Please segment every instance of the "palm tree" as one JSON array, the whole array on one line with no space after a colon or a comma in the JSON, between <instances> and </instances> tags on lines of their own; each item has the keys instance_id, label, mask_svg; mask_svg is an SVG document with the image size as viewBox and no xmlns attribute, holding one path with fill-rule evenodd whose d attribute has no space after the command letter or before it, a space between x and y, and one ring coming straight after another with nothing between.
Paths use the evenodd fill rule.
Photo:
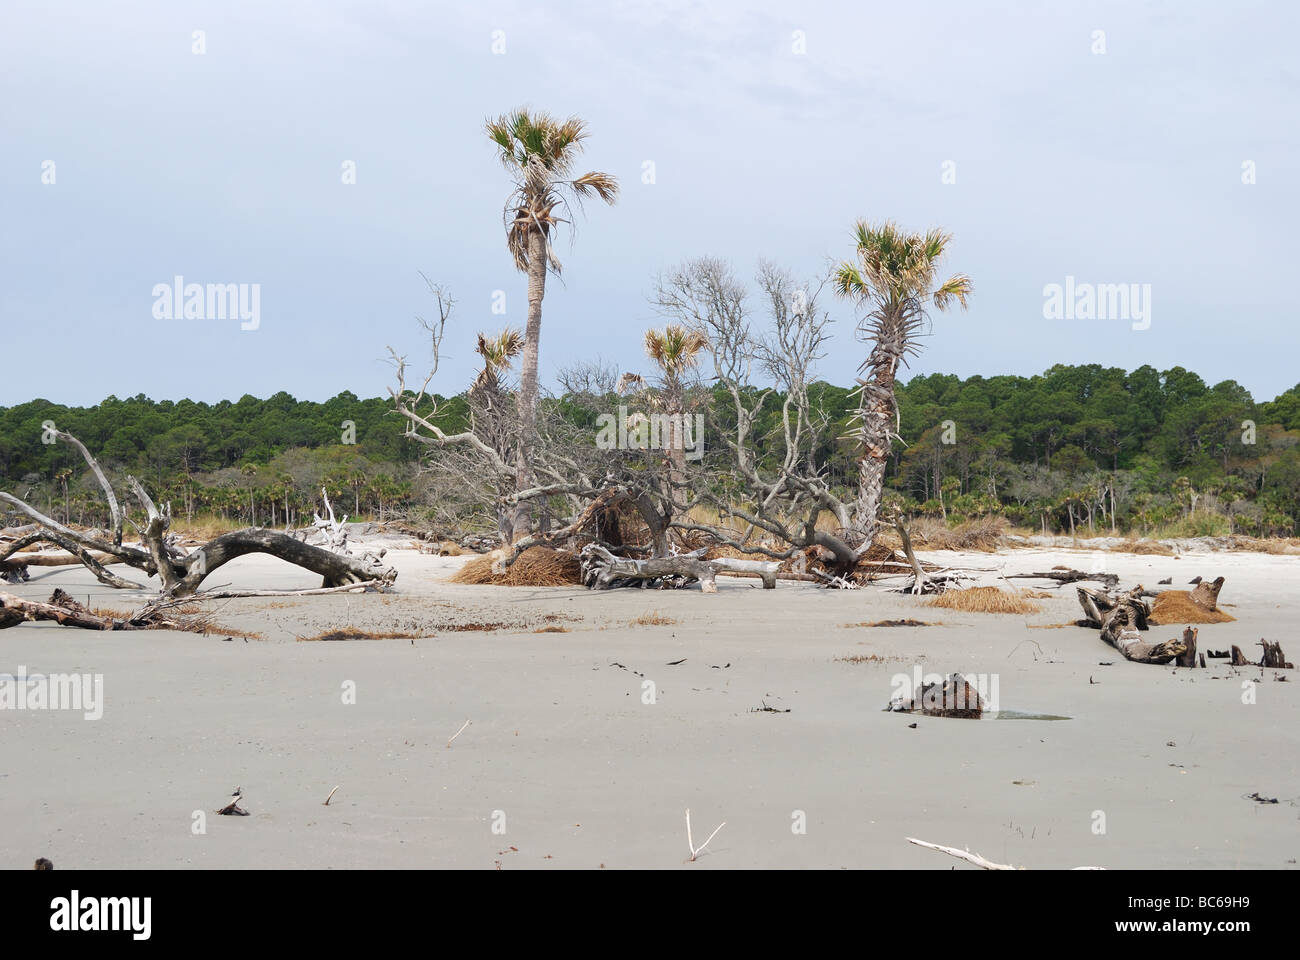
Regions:
<instances>
[{"instance_id":1,"label":"palm tree","mask_svg":"<svg viewBox=\"0 0 1300 960\"><path fill-rule=\"evenodd\" d=\"M669 417L670 433L668 440L671 485L674 489L684 481L685 465L684 437L681 432L684 426L685 388L683 375L697 364L699 352L708 346L708 339L702 332L671 324L661 330L647 330L644 343L647 356L657 364L662 373L663 396L661 406ZM698 443L700 438L692 437L693 443Z\"/></svg>"},{"instance_id":2,"label":"palm tree","mask_svg":"<svg viewBox=\"0 0 1300 960\"><path fill-rule=\"evenodd\" d=\"M480 332L477 338L476 351L484 361L484 368L479 374L471 387L471 392L478 391L498 392L500 388L500 375L508 367L511 360L523 351L523 339L518 330L511 328L503 330L494 337L489 337Z\"/></svg>"},{"instance_id":3,"label":"palm tree","mask_svg":"<svg viewBox=\"0 0 1300 960\"><path fill-rule=\"evenodd\" d=\"M69 482L73 472L70 468L63 468L55 473L55 480L62 486L64 505L64 520L65 524L70 523Z\"/></svg>"},{"instance_id":4,"label":"palm tree","mask_svg":"<svg viewBox=\"0 0 1300 960\"><path fill-rule=\"evenodd\" d=\"M946 311L955 301L965 308L973 285L968 275L956 274L938 286L936 281L939 264L953 236L936 228L923 234L905 232L890 221L876 226L860 220L855 229L856 259L839 264L833 277L836 294L854 300L870 310L859 326L859 335L874 346L859 370L858 403L851 437L860 447L856 526L864 538L858 549L863 554L875 539L884 475L898 421L895 387L898 366L920 350L916 342L927 320L927 305Z\"/></svg>"},{"instance_id":5,"label":"palm tree","mask_svg":"<svg viewBox=\"0 0 1300 960\"><path fill-rule=\"evenodd\" d=\"M256 527L256 514L253 482L257 475L258 471L256 464L245 462L241 468L241 473L245 479L249 498L250 520L250 525Z\"/></svg>"},{"instance_id":6,"label":"palm tree","mask_svg":"<svg viewBox=\"0 0 1300 960\"><path fill-rule=\"evenodd\" d=\"M562 269L551 242L552 232L568 220L561 216L569 206L594 196L612 205L618 196L618 183L612 175L598 171L574 176L574 167L587 135L584 121L576 117L561 121L545 113L521 108L487 122L485 131L499 150L499 158L513 180L513 189L507 201L504 216L507 244L517 270L528 275L528 309L519 392L520 438L516 452L516 488L521 491L531 486L531 460L536 424L541 311L547 268L558 275ZM512 526L512 539L523 533L528 521L528 508L522 505L515 510Z\"/></svg>"}]
</instances>

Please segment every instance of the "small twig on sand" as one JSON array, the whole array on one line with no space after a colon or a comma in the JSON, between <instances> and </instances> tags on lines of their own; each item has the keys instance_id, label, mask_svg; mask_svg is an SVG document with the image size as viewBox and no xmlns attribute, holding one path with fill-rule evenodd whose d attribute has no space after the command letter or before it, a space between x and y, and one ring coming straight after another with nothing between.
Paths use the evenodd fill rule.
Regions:
<instances>
[{"instance_id":1,"label":"small twig on sand","mask_svg":"<svg viewBox=\"0 0 1300 960\"><path fill-rule=\"evenodd\" d=\"M1008 871L1023 870L1027 868L1017 866L994 863L977 854L946 846L926 842L915 838L907 837L908 842L924 847L942 852L954 857L964 860L984 869ZM1101 870L1106 868L1089 866L1074 867L1074 870Z\"/></svg>"},{"instance_id":2,"label":"small twig on sand","mask_svg":"<svg viewBox=\"0 0 1300 960\"><path fill-rule=\"evenodd\" d=\"M337 784L330 792L323 804L324 805L328 806L335 792L340 788Z\"/></svg>"},{"instance_id":3,"label":"small twig on sand","mask_svg":"<svg viewBox=\"0 0 1300 960\"><path fill-rule=\"evenodd\" d=\"M228 804L216 812L220 815L249 816L248 812L239 806L239 803L242 799L242 791L240 787L235 788Z\"/></svg>"},{"instance_id":4,"label":"small twig on sand","mask_svg":"<svg viewBox=\"0 0 1300 960\"><path fill-rule=\"evenodd\" d=\"M698 848L694 847L691 827L689 807L686 811L686 822L688 834L688 846L691 852L690 862L694 862L700 853L704 851L708 844L725 825L725 821L718 826L703 843Z\"/></svg>"},{"instance_id":5,"label":"small twig on sand","mask_svg":"<svg viewBox=\"0 0 1300 960\"><path fill-rule=\"evenodd\" d=\"M452 742L469 726L471 721L467 719L460 729L447 741L447 748L450 748Z\"/></svg>"}]
</instances>

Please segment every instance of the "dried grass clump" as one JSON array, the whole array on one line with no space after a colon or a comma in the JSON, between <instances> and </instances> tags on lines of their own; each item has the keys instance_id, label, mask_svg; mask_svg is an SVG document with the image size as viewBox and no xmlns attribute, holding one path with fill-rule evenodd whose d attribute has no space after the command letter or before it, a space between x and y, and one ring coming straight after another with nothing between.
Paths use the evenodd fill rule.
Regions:
<instances>
[{"instance_id":1,"label":"dried grass clump","mask_svg":"<svg viewBox=\"0 0 1300 960\"><path fill-rule=\"evenodd\" d=\"M463 565L449 581L454 583L475 585L522 586L563 586L581 583L580 562L575 555L543 546L535 546L527 549L501 574L495 573L493 567L502 557L502 551L495 551L475 558Z\"/></svg>"},{"instance_id":2,"label":"dried grass clump","mask_svg":"<svg viewBox=\"0 0 1300 960\"><path fill-rule=\"evenodd\" d=\"M1153 602L1151 615L1147 618L1150 623L1159 625L1234 622L1235 618L1220 610L1210 610L1194 602L1189 591L1167 590L1159 593Z\"/></svg>"},{"instance_id":3,"label":"dried grass clump","mask_svg":"<svg viewBox=\"0 0 1300 960\"><path fill-rule=\"evenodd\" d=\"M1048 591L1036 590L1030 590L1026 589L1021 591L1021 596L1030 599L1050 599L1056 595Z\"/></svg>"},{"instance_id":4,"label":"dried grass clump","mask_svg":"<svg viewBox=\"0 0 1300 960\"><path fill-rule=\"evenodd\" d=\"M168 619L147 625L144 629L159 630L172 630L207 635L222 635L229 637L260 640L265 639L261 633L234 628L215 622L213 613L203 612L197 604L188 604L173 609ZM128 621L139 611L128 611L111 608L96 608L91 611L95 615L119 621Z\"/></svg>"},{"instance_id":5,"label":"dried grass clump","mask_svg":"<svg viewBox=\"0 0 1300 960\"><path fill-rule=\"evenodd\" d=\"M964 551L994 552L1002 545L1010 524L1004 516L988 516L967 521L950 528L941 520L922 518L915 521L910 532L915 543L928 549Z\"/></svg>"},{"instance_id":6,"label":"dried grass clump","mask_svg":"<svg viewBox=\"0 0 1300 960\"><path fill-rule=\"evenodd\" d=\"M657 612L652 612L640 616L630 621L628 625L639 626L652 626L673 625L677 623L677 620L662 615Z\"/></svg>"},{"instance_id":7,"label":"dried grass clump","mask_svg":"<svg viewBox=\"0 0 1300 960\"><path fill-rule=\"evenodd\" d=\"M1135 540L1129 539L1115 548L1117 551L1139 555L1155 555L1170 556L1174 555L1174 550L1168 545L1159 541L1145 539Z\"/></svg>"},{"instance_id":8,"label":"dried grass clump","mask_svg":"<svg viewBox=\"0 0 1300 960\"><path fill-rule=\"evenodd\" d=\"M854 628L863 627L867 628L886 627L920 627L934 625L930 623L908 618L910 619L884 620L869 622L861 622L840 625L846 628Z\"/></svg>"},{"instance_id":9,"label":"dried grass clump","mask_svg":"<svg viewBox=\"0 0 1300 960\"><path fill-rule=\"evenodd\" d=\"M1025 614L1039 612L1041 608L1039 604L1027 598L993 587L974 587L961 590L950 590L926 600L926 605L967 612L1014 614Z\"/></svg>"},{"instance_id":10,"label":"dried grass clump","mask_svg":"<svg viewBox=\"0 0 1300 960\"><path fill-rule=\"evenodd\" d=\"M298 642L332 642L358 640L407 639L416 639L423 638L422 634L406 632L388 631L372 631L362 630L358 628L349 627L323 632L313 636L296 638Z\"/></svg>"}]
</instances>

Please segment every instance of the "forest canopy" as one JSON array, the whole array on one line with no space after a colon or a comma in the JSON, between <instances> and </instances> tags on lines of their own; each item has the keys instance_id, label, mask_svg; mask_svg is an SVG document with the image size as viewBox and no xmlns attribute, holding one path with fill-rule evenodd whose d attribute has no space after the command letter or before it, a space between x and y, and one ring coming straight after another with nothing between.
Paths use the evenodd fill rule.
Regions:
<instances>
[{"instance_id":1,"label":"forest canopy","mask_svg":"<svg viewBox=\"0 0 1300 960\"><path fill-rule=\"evenodd\" d=\"M1180 366L1166 371L1059 365L1036 377L920 375L898 386L899 434L886 476L886 493L909 512L957 521L994 514L1045 533L1075 530L1295 536L1300 515L1300 384L1267 402L1256 402L1245 388L1231 380L1212 385ZM361 399L346 391L322 403L297 400L287 394L214 403L110 397L92 408L72 408L40 400L0 409L0 485L45 505L54 517L102 524L100 498L75 449L47 441L49 423L80 437L114 475L136 474L172 503L178 517L201 515L272 525L309 518L323 484L350 514L383 518L401 515L416 523L429 520L429 492L421 482L423 447L407 438L388 398ZM810 398L829 423L821 449L809 453L835 486L852 487L857 467L851 433L852 388L819 382L809 385ZM779 456L780 393L765 401L755 422L756 454ZM434 399L447 430L463 429L469 412L464 396ZM542 406L596 434L587 411L561 397L543 397ZM727 423L729 402L714 389L710 422Z\"/></svg>"}]
</instances>

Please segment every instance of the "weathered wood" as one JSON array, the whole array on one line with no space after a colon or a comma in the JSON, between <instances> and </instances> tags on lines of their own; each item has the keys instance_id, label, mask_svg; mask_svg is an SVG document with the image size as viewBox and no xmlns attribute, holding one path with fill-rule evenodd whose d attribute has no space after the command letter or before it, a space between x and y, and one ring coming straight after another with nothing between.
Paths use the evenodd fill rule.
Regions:
<instances>
[{"instance_id":1,"label":"weathered wood","mask_svg":"<svg viewBox=\"0 0 1300 960\"><path fill-rule=\"evenodd\" d=\"M1231 665L1236 666L1248 666L1253 664L1245 658L1243 653L1238 646L1232 644L1231 651Z\"/></svg>"},{"instance_id":2,"label":"weathered wood","mask_svg":"<svg viewBox=\"0 0 1300 960\"><path fill-rule=\"evenodd\" d=\"M91 553L75 540L55 530L38 530L0 548L0 571L16 570L30 566L51 566L81 564L93 573L99 582L120 589L142 589L141 585L114 575L105 568L102 561L116 562L116 558L105 552ZM38 542L50 542L63 549L66 555L19 554L20 549Z\"/></svg>"},{"instance_id":3,"label":"weathered wood","mask_svg":"<svg viewBox=\"0 0 1300 960\"><path fill-rule=\"evenodd\" d=\"M1286 669L1292 669L1293 665L1285 660L1285 656L1280 645L1280 641L1271 642L1261 639L1260 644L1263 649L1260 666L1265 668Z\"/></svg>"},{"instance_id":4,"label":"weathered wood","mask_svg":"<svg viewBox=\"0 0 1300 960\"><path fill-rule=\"evenodd\" d=\"M141 483L131 476L126 483L145 510L148 519L140 531L143 547L121 543L121 512L112 491L94 459L74 437L60 433L61 437L81 450L104 489L115 524L112 543L92 533L80 533L56 521L8 493L0 490L0 503L9 503L35 522L40 538L61 547L92 571L101 582L117 588L142 589L140 585L108 573L98 553L160 578L165 596L182 596L194 593L207 575L231 560L251 552L267 553L321 575L325 587L378 582L387 585L396 580L397 570L381 563L384 552L353 557L306 544L287 534L253 528L223 534L198 549L186 554L167 533L171 523L170 504L156 505ZM0 572L10 577L23 575L0 566ZM3 548L10 557L18 547L10 544Z\"/></svg>"},{"instance_id":5,"label":"weathered wood","mask_svg":"<svg viewBox=\"0 0 1300 960\"><path fill-rule=\"evenodd\" d=\"M1119 578L1117 574L1109 573L1087 573L1073 569L1066 571L1053 570L1049 571L1006 575L1004 579L1027 578L1050 579L1063 585L1083 581L1091 581L1104 583L1109 590L1117 588Z\"/></svg>"},{"instance_id":6,"label":"weathered wood","mask_svg":"<svg viewBox=\"0 0 1300 960\"><path fill-rule=\"evenodd\" d=\"M1217 610L1217 600L1222 587L1225 581L1225 577L1221 576L1210 582L1203 580L1196 585L1191 593L1191 600L1199 606L1211 611Z\"/></svg>"},{"instance_id":7,"label":"weathered wood","mask_svg":"<svg viewBox=\"0 0 1300 960\"><path fill-rule=\"evenodd\" d=\"M0 629L11 627L26 621L52 621L62 625L95 630L105 630L120 629L112 619L94 614L79 604L61 605L55 602L62 591L57 591L49 603L30 601L0 591Z\"/></svg>"},{"instance_id":8,"label":"weathered wood","mask_svg":"<svg viewBox=\"0 0 1300 960\"><path fill-rule=\"evenodd\" d=\"M704 561L690 555L648 558L643 560L617 557L599 544L590 544L582 550L584 582L594 589L608 589L624 580L641 581L667 577L679 577L700 582L702 591L706 593L716 593L716 575L719 569L709 561Z\"/></svg>"},{"instance_id":9,"label":"weathered wood","mask_svg":"<svg viewBox=\"0 0 1300 960\"><path fill-rule=\"evenodd\" d=\"M719 557L705 562L712 565L718 573L736 573L760 576L764 589L775 589L780 563L773 561L746 560L737 558L725 557Z\"/></svg>"},{"instance_id":10,"label":"weathered wood","mask_svg":"<svg viewBox=\"0 0 1300 960\"><path fill-rule=\"evenodd\" d=\"M396 570L381 563L383 553L358 558L337 554L325 549L304 543L285 533L262 529L244 529L221 535L185 557L177 571L178 576L169 592L179 597L192 594L206 577L218 568L232 560L250 553L266 553L320 575L323 588L377 582L389 585L396 577Z\"/></svg>"},{"instance_id":11,"label":"weathered wood","mask_svg":"<svg viewBox=\"0 0 1300 960\"><path fill-rule=\"evenodd\" d=\"M1099 628L1102 640L1116 649L1127 659L1136 662L1155 664L1164 664L1185 653L1186 645L1182 639L1151 643L1142 641L1139 632L1146 629L1150 608L1143 596L1144 590L1141 585L1126 593L1117 595L1093 587L1077 586L1078 599L1086 617L1080 624Z\"/></svg>"},{"instance_id":12,"label":"weathered wood","mask_svg":"<svg viewBox=\"0 0 1300 960\"><path fill-rule=\"evenodd\" d=\"M911 712L920 711L923 715L951 718L979 719L987 707L978 692L961 673L954 673L939 683L923 684L913 700L890 706L896 712Z\"/></svg>"},{"instance_id":13,"label":"weathered wood","mask_svg":"<svg viewBox=\"0 0 1300 960\"><path fill-rule=\"evenodd\" d=\"M1197 641L1198 629L1189 626L1185 628L1183 636L1184 652L1176 658L1176 665L1186 667L1195 667L1197 663Z\"/></svg>"}]
</instances>

